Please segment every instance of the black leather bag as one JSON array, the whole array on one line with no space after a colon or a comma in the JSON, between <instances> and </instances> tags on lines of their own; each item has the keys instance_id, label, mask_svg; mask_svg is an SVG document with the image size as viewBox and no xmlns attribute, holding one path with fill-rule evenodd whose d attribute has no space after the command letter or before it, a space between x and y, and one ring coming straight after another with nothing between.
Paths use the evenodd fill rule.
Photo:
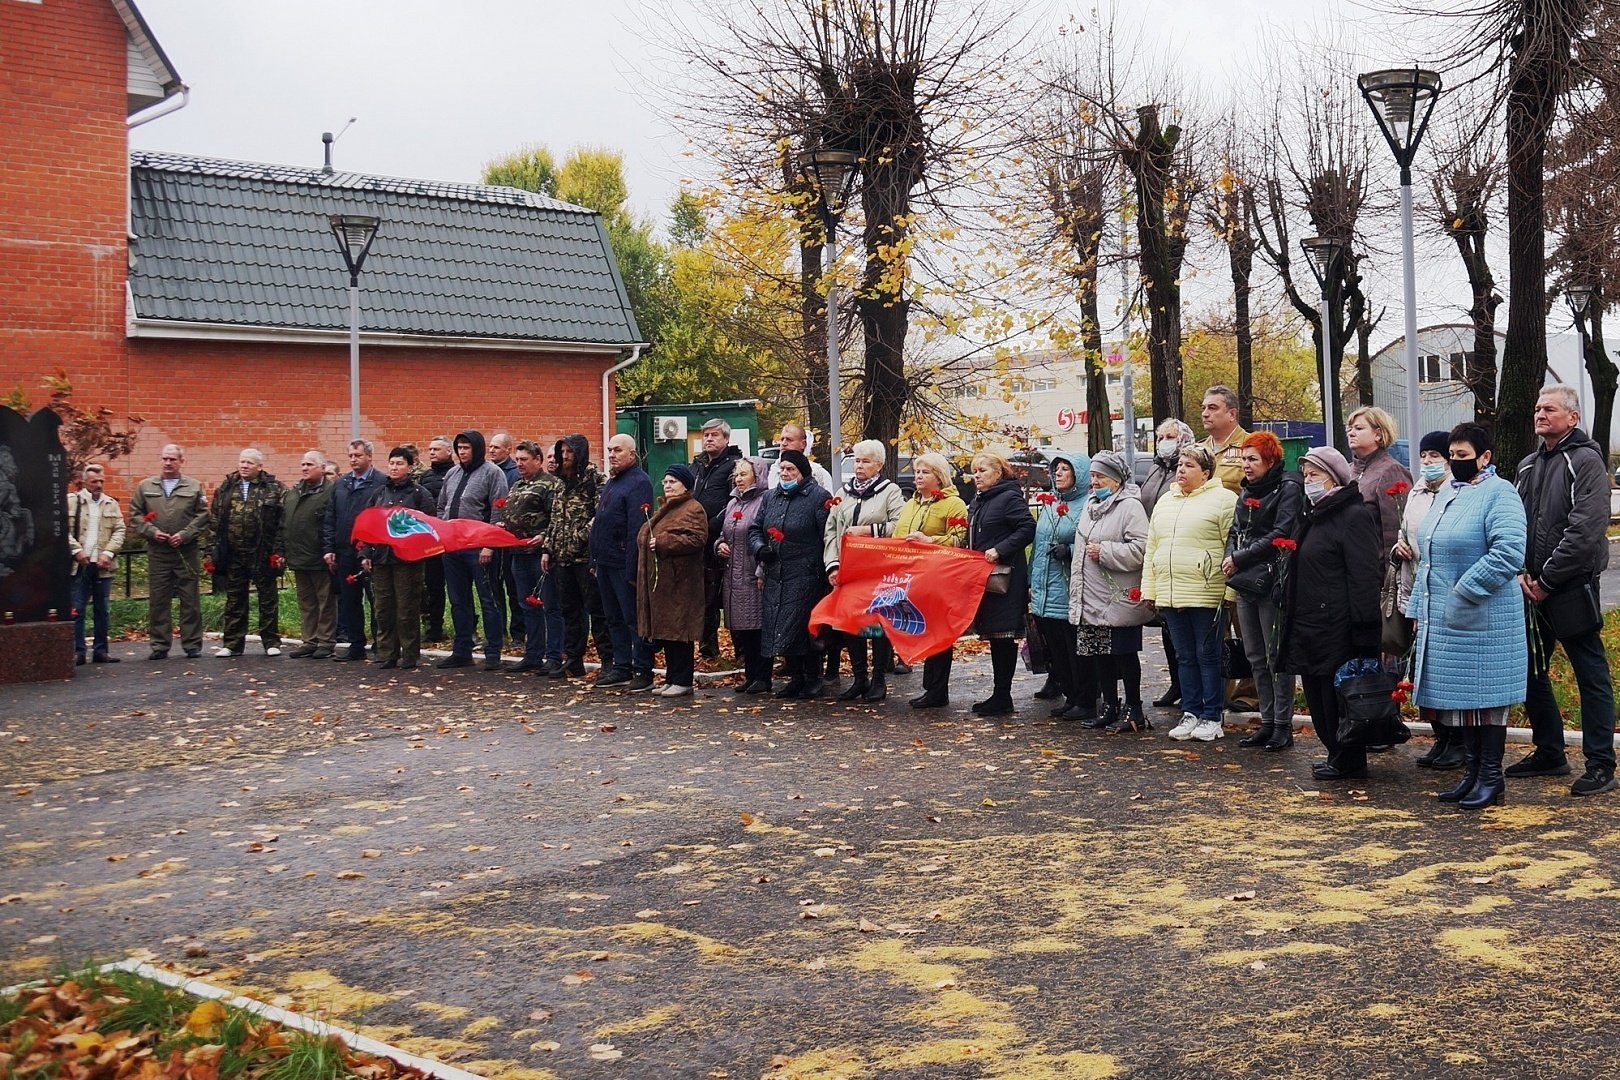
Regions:
<instances>
[{"instance_id":1,"label":"black leather bag","mask_svg":"<svg viewBox=\"0 0 1620 1080\"><path fill-rule=\"evenodd\" d=\"M1009 591L1012 578L1012 565L994 567L990 573L985 586L985 592L994 595L1006 595Z\"/></svg>"},{"instance_id":2,"label":"black leather bag","mask_svg":"<svg viewBox=\"0 0 1620 1080\"><path fill-rule=\"evenodd\" d=\"M1552 630L1554 637L1561 641L1584 635L1602 627L1603 618L1598 590L1589 580L1564 586L1553 592L1537 605L1539 612Z\"/></svg>"},{"instance_id":3,"label":"black leather bag","mask_svg":"<svg viewBox=\"0 0 1620 1080\"><path fill-rule=\"evenodd\" d=\"M1252 679L1253 670L1246 653L1244 643L1233 634L1229 607L1223 615L1222 646L1222 668L1223 678L1230 680Z\"/></svg>"},{"instance_id":4,"label":"black leather bag","mask_svg":"<svg viewBox=\"0 0 1620 1080\"><path fill-rule=\"evenodd\" d=\"M1340 709L1340 718L1337 734L1338 743L1349 746L1395 745L1407 741L1411 734L1400 718L1400 706L1393 696L1396 689L1396 679L1391 673L1381 672L1356 676L1343 680L1337 687Z\"/></svg>"},{"instance_id":5,"label":"black leather bag","mask_svg":"<svg viewBox=\"0 0 1620 1080\"><path fill-rule=\"evenodd\" d=\"M1235 591L1248 597L1263 598L1271 595L1275 584L1275 560L1266 560L1246 568L1242 569L1227 579L1226 585Z\"/></svg>"},{"instance_id":6,"label":"black leather bag","mask_svg":"<svg viewBox=\"0 0 1620 1080\"><path fill-rule=\"evenodd\" d=\"M1381 625L1381 648L1383 653L1396 656L1404 656L1412 649L1412 624L1399 608L1400 564L1391 558L1387 565L1380 601Z\"/></svg>"}]
</instances>

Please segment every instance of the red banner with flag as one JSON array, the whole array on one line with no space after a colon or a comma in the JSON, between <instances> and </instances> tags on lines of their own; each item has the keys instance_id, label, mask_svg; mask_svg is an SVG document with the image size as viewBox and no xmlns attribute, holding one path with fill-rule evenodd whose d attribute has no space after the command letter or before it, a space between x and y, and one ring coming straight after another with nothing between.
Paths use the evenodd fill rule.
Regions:
<instances>
[{"instance_id":1,"label":"red banner with flag","mask_svg":"<svg viewBox=\"0 0 1620 1080\"><path fill-rule=\"evenodd\" d=\"M387 546L400 558L407 561L417 561L437 554L477 548L524 546L527 542L498 525L475 519L443 520L407 507L369 507L358 515L351 535L353 542Z\"/></svg>"},{"instance_id":2,"label":"red banner with flag","mask_svg":"<svg viewBox=\"0 0 1620 1080\"><path fill-rule=\"evenodd\" d=\"M842 542L837 587L817 604L810 616L811 628L823 625L854 634L880 625L902 659L909 664L952 646L968 629L976 613L992 568L981 552L910 540L845 537Z\"/></svg>"}]
</instances>

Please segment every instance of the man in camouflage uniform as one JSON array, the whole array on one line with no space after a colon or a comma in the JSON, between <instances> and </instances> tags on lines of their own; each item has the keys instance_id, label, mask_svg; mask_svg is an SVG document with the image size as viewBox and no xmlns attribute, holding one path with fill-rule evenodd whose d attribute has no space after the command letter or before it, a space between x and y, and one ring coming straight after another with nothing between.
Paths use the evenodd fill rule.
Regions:
<instances>
[{"instance_id":1,"label":"man in camouflage uniform","mask_svg":"<svg viewBox=\"0 0 1620 1080\"><path fill-rule=\"evenodd\" d=\"M562 490L554 503L546 556L542 558L542 568L558 576L558 590L566 627L563 666L555 675L583 676L587 629L595 645L604 671L613 665L612 651L598 588L590 571L589 536L603 479L590 460L588 439L582 434L571 434L559 439L554 447Z\"/></svg>"},{"instance_id":2,"label":"man in camouflage uniform","mask_svg":"<svg viewBox=\"0 0 1620 1080\"><path fill-rule=\"evenodd\" d=\"M562 482L544 470L544 455L536 443L526 440L518 443L512 457L518 478L509 489L504 517L504 528L526 541L526 547L506 549L518 597L516 615L523 620L524 657L515 670L549 673L562 667L562 616L545 608L541 586L542 564L554 503L563 490ZM547 633L553 620L557 627L557 634Z\"/></svg>"},{"instance_id":3,"label":"man in camouflage uniform","mask_svg":"<svg viewBox=\"0 0 1620 1080\"><path fill-rule=\"evenodd\" d=\"M181 644L188 659L199 656L203 645L203 623L200 605L198 540L209 524L209 508L200 482L182 474L184 455L181 447L169 443L161 449L161 473L138 483L130 500L130 527L147 542L148 569L150 660L166 659L172 644L171 602L178 596L180 608Z\"/></svg>"},{"instance_id":4,"label":"man in camouflage uniform","mask_svg":"<svg viewBox=\"0 0 1620 1080\"><path fill-rule=\"evenodd\" d=\"M237 473L223 481L215 491L211 513L215 541L212 571L226 594L222 631L223 644L213 652L216 657L235 657L243 654L250 613L250 590L257 592L260 642L268 656L280 656L278 585L283 560L274 550L282 518L285 487L265 469L263 453L250 447L240 452Z\"/></svg>"}]
</instances>

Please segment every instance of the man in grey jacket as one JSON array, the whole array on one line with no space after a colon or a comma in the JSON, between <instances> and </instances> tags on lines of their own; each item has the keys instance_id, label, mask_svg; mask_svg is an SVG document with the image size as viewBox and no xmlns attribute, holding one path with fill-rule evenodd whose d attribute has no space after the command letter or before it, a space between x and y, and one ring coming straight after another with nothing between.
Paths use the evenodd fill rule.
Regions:
<instances>
[{"instance_id":1,"label":"man in grey jacket","mask_svg":"<svg viewBox=\"0 0 1620 1080\"><path fill-rule=\"evenodd\" d=\"M1602 619L1595 588L1608 560L1609 481L1605 459L1596 443L1579 427L1578 397L1573 387L1557 384L1543 388L1534 409L1534 429L1544 445L1519 463L1515 482L1528 517L1526 568L1519 581L1524 594L1535 606L1526 708L1532 726L1535 751L1505 771L1508 777L1566 775L1571 771L1565 755L1562 720L1551 687L1547 664L1553 651L1561 644L1571 664L1579 687L1585 772L1570 788L1573 795L1593 795L1615 790L1614 703L1611 675L1601 636Z\"/></svg>"},{"instance_id":2,"label":"man in grey jacket","mask_svg":"<svg viewBox=\"0 0 1620 1080\"><path fill-rule=\"evenodd\" d=\"M477 589L479 606L483 614L485 671L500 671L505 626L500 609L496 605L487 569L495 557L492 548L446 552L443 556L447 597L450 605L453 628L452 654L437 665L440 669L472 666L474 622L473 593ZM503 509L509 486L501 467L485 460L485 440L476 429L457 434L453 443L458 464L447 472L438 500L438 517L447 520L462 518L481 520L498 525L503 523Z\"/></svg>"}]
</instances>

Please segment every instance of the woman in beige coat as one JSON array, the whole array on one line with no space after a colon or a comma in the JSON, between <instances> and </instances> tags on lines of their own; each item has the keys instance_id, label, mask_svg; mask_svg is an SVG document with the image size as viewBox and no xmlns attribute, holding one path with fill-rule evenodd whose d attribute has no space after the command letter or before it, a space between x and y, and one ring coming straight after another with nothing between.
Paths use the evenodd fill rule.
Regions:
<instances>
[{"instance_id":1,"label":"woman in beige coat","mask_svg":"<svg viewBox=\"0 0 1620 1080\"><path fill-rule=\"evenodd\" d=\"M1090 478L1091 495L1077 519L1069 594L1069 618L1078 628L1078 649L1096 662L1098 682L1108 708L1097 720L1083 722L1086 727L1101 727L1113 734L1151 730L1140 699L1142 626L1153 618L1152 608L1142 600L1141 582L1149 525L1138 487L1131 481L1122 455L1106 450L1092 459ZM1121 683L1125 694L1123 705L1118 696Z\"/></svg>"},{"instance_id":2,"label":"woman in beige coat","mask_svg":"<svg viewBox=\"0 0 1620 1080\"><path fill-rule=\"evenodd\" d=\"M678 463L669 466L663 479L664 502L641 528L637 540L636 597L638 633L666 654L666 683L653 694L665 697L690 696L693 692L696 643L702 635L705 610L704 558L708 537L708 517L701 504L692 495L696 477L689 465Z\"/></svg>"},{"instance_id":3,"label":"woman in beige coat","mask_svg":"<svg viewBox=\"0 0 1620 1080\"><path fill-rule=\"evenodd\" d=\"M881 474L886 456L884 444L875 440L864 440L854 445L854 476L831 499L825 528L823 557L829 584L836 589L842 544L845 537L892 537L906 499L899 486ZM882 701L886 696L886 673L892 659L892 644L883 636L872 639L872 674L868 677L866 637L845 633L844 638L851 660L852 682L838 700Z\"/></svg>"}]
</instances>

